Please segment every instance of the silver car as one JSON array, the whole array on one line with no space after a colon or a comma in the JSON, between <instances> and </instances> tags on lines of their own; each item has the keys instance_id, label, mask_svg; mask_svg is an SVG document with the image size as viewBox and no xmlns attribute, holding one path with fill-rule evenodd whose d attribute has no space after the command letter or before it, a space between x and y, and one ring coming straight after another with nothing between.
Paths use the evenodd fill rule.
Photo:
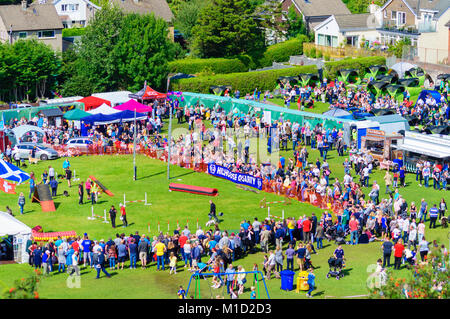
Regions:
<instances>
[{"instance_id":1,"label":"silver car","mask_svg":"<svg viewBox=\"0 0 450 319\"><path fill-rule=\"evenodd\" d=\"M19 143L14 146L12 153L13 158L15 158L15 153L19 153L21 159L27 159L31 156L33 148L36 146L35 158L42 160L55 159L59 158L58 152L51 148L45 146L41 144L29 143Z\"/></svg>"},{"instance_id":2,"label":"silver car","mask_svg":"<svg viewBox=\"0 0 450 319\"><path fill-rule=\"evenodd\" d=\"M87 150L89 146L93 145L93 141L90 138L86 137L78 137L76 138L72 138L68 140L66 144L68 148L78 148L83 150Z\"/></svg>"}]
</instances>

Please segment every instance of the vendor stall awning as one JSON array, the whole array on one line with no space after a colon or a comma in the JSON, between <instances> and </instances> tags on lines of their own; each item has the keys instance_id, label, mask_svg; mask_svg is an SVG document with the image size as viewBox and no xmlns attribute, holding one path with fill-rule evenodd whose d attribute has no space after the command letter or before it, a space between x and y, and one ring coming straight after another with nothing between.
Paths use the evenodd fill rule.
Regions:
<instances>
[{"instance_id":1,"label":"vendor stall awning","mask_svg":"<svg viewBox=\"0 0 450 319\"><path fill-rule=\"evenodd\" d=\"M111 102L107 100L100 98L92 96L87 96L89 97L86 97L77 101L78 102L84 103L85 107L85 111L90 111L88 110L94 109L100 106L105 103L106 104L110 106L111 106Z\"/></svg>"},{"instance_id":2,"label":"vendor stall awning","mask_svg":"<svg viewBox=\"0 0 450 319\"><path fill-rule=\"evenodd\" d=\"M152 107L140 103L134 100L129 100L129 101L125 103L114 107L114 109L123 111L125 110L134 111L142 113L152 112Z\"/></svg>"},{"instance_id":3,"label":"vendor stall awning","mask_svg":"<svg viewBox=\"0 0 450 319\"><path fill-rule=\"evenodd\" d=\"M405 138L404 143L400 145L393 145L396 149L413 152L415 153L424 155L436 158L445 158L450 157L450 149L444 145L431 144L413 139L409 139Z\"/></svg>"},{"instance_id":4,"label":"vendor stall awning","mask_svg":"<svg viewBox=\"0 0 450 319\"><path fill-rule=\"evenodd\" d=\"M31 228L26 225L12 216L5 212L0 212L0 236L4 236L9 235L14 236L20 234L24 235L29 234L31 234Z\"/></svg>"}]
</instances>

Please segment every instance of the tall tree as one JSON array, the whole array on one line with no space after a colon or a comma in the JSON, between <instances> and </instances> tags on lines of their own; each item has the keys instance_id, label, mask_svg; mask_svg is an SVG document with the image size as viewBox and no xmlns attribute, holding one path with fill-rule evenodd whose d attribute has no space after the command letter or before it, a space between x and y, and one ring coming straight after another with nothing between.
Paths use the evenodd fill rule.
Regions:
<instances>
[{"instance_id":1,"label":"tall tree","mask_svg":"<svg viewBox=\"0 0 450 319\"><path fill-rule=\"evenodd\" d=\"M261 51L264 47L264 34L258 23L258 17L254 15L255 7L249 0L214 0L201 10L197 25L193 28L194 44L193 48L195 53L201 57L228 57L243 54L254 54Z\"/></svg>"},{"instance_id":2,"label":"tall tree","mask_svg":"<svg viewBox=\"0 0 450 319\"><path fill-rule=\"evenodd\" d=\"M192 29L197 23L199 16L200 12L202 8L209 4L209 0L188 0L190 1L185 1L179 4L178 10L176 16L174 23L175 28L176 28L182 33L184 38L189 41L192 35Z\"/></svg>"},{"instance_id":3,"label":"tall tree","mask_svg":"<svg viewBox=\"0 0 450 319\"><path fill-rule=\"evenodd\" d=\"M308 34L302 15L297 13L294 6L291 6L288 11L286 15L286 24L285 22L286 34L288 38L290 38L295 37L302 34L304 35L308 35Z\"/></svg>"},{"instance_id":4,"label":"tall tree","mask_svg":"<svg viewBox=\"0 0 450 319\"><path fill-rule=\"evenodd\" d=\"M125 16L122 24L122 28L113 52L114 60L117 65L119 77L119 88L131 90L140 90L145 80L151 85L158 88L164 88L164 84L169 71L167 62L174 59L175 51L175 47L168 37L168 27L165 21L152 15L145 15L131 14Z\"/></svg>"}]
</instances>

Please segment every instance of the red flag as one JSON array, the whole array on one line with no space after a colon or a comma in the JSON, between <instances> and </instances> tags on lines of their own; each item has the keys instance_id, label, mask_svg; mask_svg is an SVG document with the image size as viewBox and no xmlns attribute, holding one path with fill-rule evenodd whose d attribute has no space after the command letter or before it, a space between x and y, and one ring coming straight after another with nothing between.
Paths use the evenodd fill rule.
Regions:
<instances>
[{"instance_id":1,"label":"red flag","mask_svg":"<svg viewBox=\"0 0 450 319\"><path fill-rule=\"evenodd\" d=\"M8 194L16 194L15 190L16 184L8 182L9 181L0 178L0 190Z\"/></svg>"}]
</instances>

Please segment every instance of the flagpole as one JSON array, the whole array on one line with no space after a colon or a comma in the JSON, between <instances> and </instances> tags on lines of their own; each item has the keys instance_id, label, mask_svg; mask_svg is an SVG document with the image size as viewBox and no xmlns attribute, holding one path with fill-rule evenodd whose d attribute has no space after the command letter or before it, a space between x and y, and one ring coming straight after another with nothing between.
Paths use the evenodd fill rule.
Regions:
<instances>
[{"instance_id":1,"label":"flagpole","mask_svg":"<svg viewBox=\"0 0 450 319\"><path fill-rule=\"evenodd\" d=\"M171 103L169 101L169 119L168 138L168 150L167 169L167 178L169 181L170 177L170 170L171 150L171 145L172 125L172 112L173 112ZM168 92L169 86L171 77L169 76L167 80L166 95ZM166 104L167 102L167 94L166 96Z\"/></svg>"}]
</instances>

